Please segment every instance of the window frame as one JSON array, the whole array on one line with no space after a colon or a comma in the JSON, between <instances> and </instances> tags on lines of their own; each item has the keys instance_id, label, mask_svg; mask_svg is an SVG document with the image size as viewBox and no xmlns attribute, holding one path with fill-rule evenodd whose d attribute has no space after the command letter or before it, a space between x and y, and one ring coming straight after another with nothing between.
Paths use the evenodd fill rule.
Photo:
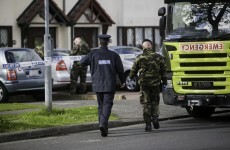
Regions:
<instances>
[{"instance_id":1,"label":"window frame","mask_svg":"<svg viewBox=\"0 0 230 150\"><path fill-rule=\"evenodd\" d=\"M3 47L12 47L13 46L13 41L12 41L12 26L0 26L0 29L4 29L4 30L7 30L7 36L8 36L8 39L7 39L7 45ZM1 43L0 43L0 47L1 47ZM1 36L1 35L0 35ZM0 41L1 42L1 41Z\"/></svg>"},{"instance_id":2,"label":"window frame","mask_svg":"<svg viewBox=\"0 0 230 150\"><path fill-rule=\"evenodd\" d=\"M128 30L132 30L133 34L132 41L133 39L132 44L134 45L130 45L133 46L137 47L140 45L136 45L137 41L136 40L136 30L138 29L142 29L142 40L145 39L146 35L146 32L145 31L150 28L151 28L152 32L152 34L151 32L152 36L151 39L153 43L153 50L154 48L157 52L158 51L156 47L156 44L160 45L160 43L156 43L157 41L155 40L157 35L155 31L160 29L159 28L158 26L118 26L117 29L117 45L120 46L130 46L128 43L128 37L127 32ZM156 38L160 38L160 34L159 37Z\"/></svg>"}]
</instances>

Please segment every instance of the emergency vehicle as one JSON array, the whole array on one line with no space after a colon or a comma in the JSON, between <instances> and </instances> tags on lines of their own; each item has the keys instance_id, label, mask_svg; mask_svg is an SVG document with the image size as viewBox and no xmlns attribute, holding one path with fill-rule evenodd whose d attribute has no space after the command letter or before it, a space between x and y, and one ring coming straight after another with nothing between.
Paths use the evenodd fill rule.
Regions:
<instances>
[{"instance_id":1,"label":"emergency vehicle","mask_svg":"<svg viewBox=\"0 0 230 150\"><path fill-rule=\"evenodd\" d=\"M209 117L212 115L217 107L230 107L230 0L165 0L166 7L163 7L158 10L158 15L161 16L160 21L160 33L162 40L161 52L165 59L167 67L167 86L162 91L164 104L180 106L184 107L191 116L200 118Z\"/></svg>"}]
</instances>

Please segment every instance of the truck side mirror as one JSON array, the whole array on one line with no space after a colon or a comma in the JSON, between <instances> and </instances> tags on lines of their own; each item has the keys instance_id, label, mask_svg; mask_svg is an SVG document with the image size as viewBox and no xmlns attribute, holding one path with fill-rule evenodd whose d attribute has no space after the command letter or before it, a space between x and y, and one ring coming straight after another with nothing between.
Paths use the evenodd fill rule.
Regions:
<instances>
[{"instance_id":1,"label":"truck side mirror","mask_svg":"<svg viewBox=\"0 0 230 150\"><path fill-rule=\"evenodd\" d=\"M164 7L160 7L162 8L159 8L158 12L158 16L164 16L166 13L166 8Z\"/></svg>"},{"instance_id":2,"label":"truck side mirror","mask_svg":"<svg viewBox=\"0 0 230 150\"><path fill-rule=\"evenodd\" d=\"M164 7L160 7L162 8L159 8L158 12L158 16L162 16L161 17L159 21L160 35L162 38L163 40L165 36L166 21L166 17L165 16L166 12L166 8Z\"/></svg>"},{"instance_id":3,"label":"truck side mirror","mask_svg":"<svg viewBox=\"0 0 230 150\"><path fill-rule=\"evenodd\" d=\"M165 35L166 21L166 17L164 16L162 16L159 21L159 25L160 35L162 37L166 36Z\"/></svg>"}]
</instances>

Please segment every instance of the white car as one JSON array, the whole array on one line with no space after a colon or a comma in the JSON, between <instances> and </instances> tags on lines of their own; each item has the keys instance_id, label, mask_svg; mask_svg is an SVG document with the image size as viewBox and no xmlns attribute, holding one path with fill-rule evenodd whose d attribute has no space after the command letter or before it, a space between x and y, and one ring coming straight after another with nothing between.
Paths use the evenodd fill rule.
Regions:
<instances>
[{"instance_id":1,"label":"white car","mask_svg":"<svg viewBox=\"0 0 230 150\"><path fill-rule=\"evenodd\" d=\"M52 60L52 73L53 83L53 87L62 87L68 85L70 82L70 71L74 60L69 58L69 54L70 50L54 50ZM124 67L124 71L126 80L126 87L125 85L126 90L131 91L135 91L139 90L138 80L138 76L137 76L132 80L130 80L128 76L129 74L134 61L135 57L142 53L142 50L136 47L128 46L108 46L109 50L117 52L120 56ZM87 77L86 82L91 85L91 80L90 67L88 67ZM93 48L90 50L100 49L99 47L95 48ZM118 83L119 85L119 81L118 79Z\"/></svg>"},{"instance_id":2,"label":"white car","mask_svg":"<svg viewBox=\"0 0 230 150\"><path fill-rule=\"evenodd\" d=\"M52 74L53 88L57 88L66 86L70 84L70 71L72 63L72 62L68 60L69 56L70 50L59 49L55 49L53 52L52 57L52 67L51 65L52 70ZM65 59L66 57L67 59L67 60Z\"/></svg>"}]
</instances>

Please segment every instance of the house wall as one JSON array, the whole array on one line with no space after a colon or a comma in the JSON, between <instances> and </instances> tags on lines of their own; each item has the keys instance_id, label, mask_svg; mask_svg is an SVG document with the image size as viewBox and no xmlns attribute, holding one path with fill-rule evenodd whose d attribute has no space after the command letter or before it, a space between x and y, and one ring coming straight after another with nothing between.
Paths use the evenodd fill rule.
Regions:
<instances>
[{"instance_id":1,"label":"house wall","mask_svg":"<svg viewBox=\"0 0 230 150\"><path fill-rule=\"evenodd\" d=\"M97 0L108 15L109 14L112 19L116 24L113 24L108 30L108 34L112 35L112 40L113 42L109 45L117 45L117 27L128 26L158 26L159 18L157 15L158 8L164 6L163 0L159 1L153 0L144 0L140 1L128 0ZM30 4L32 0L1 0L0 5L0 26L13 26L13 40L16 40L14 47L21 47L21 31L17 24L16 20L19 16L26 8ZM71 48L70 39L70 27L66 28L66 26L62 25L56 25L57 31L57 43L56 47L61 48ZM65 14L67 14L77 2L77 0L64 0L66 2L65 7ZM102 30L100 25L75 25L78 27L99 27L99 34L101 34ZM63 9L63 0L58 0L54 0L61 9ZM37 25L31 25L34 26L39 26ZM7 16L6 14L7 11Z\"/></svg>"},{"instance_id":2,"label":"house wall","mask_svg":"<svg viewBox=\"0 0 230 150\"><path fill-rule=\"evenodd\" d=\"M158 26L159 23L158 10L160 7L164 6L164 1L162 0L156 2L155 0L144 0L140 1L128 0L97 0L100 4L107 14L109 14L112 19L115 23L110 28L109 26L108 32L112 37L112 43L109 44L112 45L116 45L117 43L117 27L120 26ZM76 3L76 0L65 0L66 2L65 13L68 14L68 13ZM99 25L76 25L76 27L98 27L99 29L99 34L101 34L102 30ZM63 7L63 0L54 0L62 10Z\"/></svg>"},{"instance_id":3,"label":"house wall","mask_svg":"<svg viewBox=\"0 0 230 150\"><path fill-rule=\"evenodd\" d=\"M164 1L162 0L158 0L156 4L156 0L145 0L139 1L135 0L97 0L114 21L117 24L111 25L113 26L109 28L108 33L112 35L112 40L113 42L109 45L116 45L117 43L117 27L126 26L157 26L159 25L159 21L158 10L159 8L164 6Z\"/></svg>"},{"instance_id":4,"label":"house wall","mask_svg":"<svg viewBox=\"0 0 230 150\"><path fill-rule=\"evenodd\" d=\"M112 43L108 44L112 46L117 44L117 26L123 25L124 21L124 6L123 4L125 0L109 0L111 1L105 0L97 0L105 11L106 11L107 15L108 13L112 19L112 20L116 23L109 27L107 34L111 35ZM101 33L100 31L99 33Z\"/></svg>"},{"instance_id":5,"label":"house wall","mask_svg":"<svg viewBox=\"0 0 230 150\"><path fill-rule=\"evenodd\" d=\"M12 46L16 47L20 47L21 45L21 30L19 26L18 27L16 19L20 16L18 15L21 14L31 2L31 0L25 0L21 1L15 0L1 0L0 3L0 26L12 26L13 40L17 41L16 42L16 44Z\"/></svg>"}]
</instances>

